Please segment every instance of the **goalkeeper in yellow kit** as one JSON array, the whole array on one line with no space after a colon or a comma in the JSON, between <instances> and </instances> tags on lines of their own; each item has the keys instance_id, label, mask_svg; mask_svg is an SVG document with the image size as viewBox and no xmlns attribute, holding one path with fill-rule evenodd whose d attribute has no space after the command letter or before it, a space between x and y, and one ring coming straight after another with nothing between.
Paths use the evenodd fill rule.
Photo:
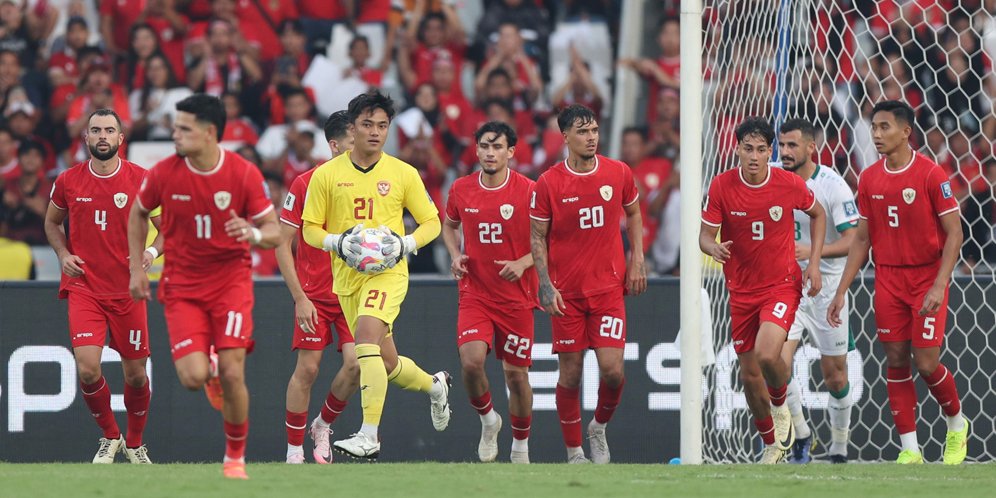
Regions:
<instances>
[{"instance_id":1,"label":"goalkeeper in yellow kit","mask_svg":"<svg viewBox=\"0 0 996 498\"><path fill-rule=\"evenodd\" d=\"M347 111L354 128L355 148L323 164L315 172L309 185L302 217L304 239L310 245L336 254L333 264L333 287L355 339L355 349L360 368L360 382L363 423L360 430L349 438L332 443L335 450L357 458L378 458L380 449L378 430L389 381L405 389L429 393L432 421L437 431L445 430L451 417L448 399L450 377L447 371L429 375L409 358L399 355L391 336L393 323L398 315L408 287L408 270L405 257L438 236L441 228L438 212L428 195L417 170L410 165L383 152L394 110L391 98L376 92L357 96L349 103ZM373 275L361 273L354 269L360 249L359 233L364 227L379 228L387 233L385 271ZM419 227L410 235L404 235L403 209L410 211Z\"/></svg>"}]
</instances>

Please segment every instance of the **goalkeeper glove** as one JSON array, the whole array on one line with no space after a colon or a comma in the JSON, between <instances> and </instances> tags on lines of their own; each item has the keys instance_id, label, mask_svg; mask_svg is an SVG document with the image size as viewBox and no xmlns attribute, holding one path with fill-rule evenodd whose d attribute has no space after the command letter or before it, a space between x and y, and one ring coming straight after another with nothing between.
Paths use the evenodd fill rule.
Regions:
<instances>
[{"instance_id":1,"label":"goalkeeper glove","mask_svg":"<svg viewBox=\"0 0 996 498\"><path fill-rule=\"evenodd\" d=\"M386 238L384 243L387 247L384 248L384 253L387 258L385 262L388 266L388 268L392 268L405 258L409 254L417 253L417 243L412 235L402 236L391 230L385 226L380 228L386 233L390 233L390 237Z\"/></svg>"},{"instance_id":2,"label":"goalkeeper glove","mask_svg":"<svg viewBox=\"0 0 996 498\"><path fill-rule=\"evenodd\" d=\"M340 234L328 234L323 241L323 250L329 252L333 252L350 266L355 266L355 262L359 257L362 251L361 238L359 234L364 228L362 223L361 223Z\"/></svg>"}]
</instances>

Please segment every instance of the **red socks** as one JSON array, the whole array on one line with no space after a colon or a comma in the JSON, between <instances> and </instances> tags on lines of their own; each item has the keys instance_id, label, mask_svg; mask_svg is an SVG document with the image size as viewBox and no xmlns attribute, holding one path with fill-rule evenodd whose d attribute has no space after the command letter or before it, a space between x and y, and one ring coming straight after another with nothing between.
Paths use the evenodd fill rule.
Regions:
<instances>
[{"instance_id":1,"label":"red socks","mask_svg":"<svg viewBox=\"0 0 996 498\"><path fill-rule=\"evenodd\" d=\"M84 400L88 406L92 415L103 432L103 437L110 439L115 439L120 438L121 434L110 405L110 399L111 395L103 375L98 381L93 384L88 385L83 383L80 384Z\"/></svg>"},{"instance_id":2,"label":"red socks","mask_svg":"<svg viewBox=\"0 0 996 498\"><path fill-rule=\"evenodd\" d=\"M930 392L936 399L945 415L950 416L956 416L960 411L960 401L953 375L943 364L939 365L932 374L924 378Z\"/></svg>"},{"instance_id":3,"label":"red socks","mask_svg":"<svg viewBox=\"0 0 996 498\"><path fill-rule=\"evenodd\" d=\"M519 417L514 415L510 415L511 426L513 438L517 440L523 440L528 439L530 431L531 421L531 416L527 417Z\"/></svg>"},{"instance_id":4,"label":"red socks","mask_svg":"<svg viewBox=\"0 0 996 498\"><path fill-rule=\"evenodd\" d=\"M756 420L754 422L757 429L760 434L765 445L773 445L775 441L773 418L770 415L764 419Z\"/></svg>"},{"instance_id":5,"label":"red socks","mask_svg":"<svg viewBox=\"0 0 996 498\"><path fill-rule=\"evenodd\" d=\"M598 401L594 416L595 421L602 424L608 423L613 415L619 403L625 382L625 378L617 387L608 387L604 381L600 382L598 393Z\"/></svg>"},{"instance_id":6,"label":"red socks","mask_svg":"<svg viewBox=\"0 0 996 498\"><path fill-rule=\"evenodd\" d=\"M321 410L321 417L324 422L331 425L337 417L343 412L347 404L347 401L340 400L333 395L331 391L330 391Z\"/></svg>"},{"instance_id":7,"label":"red socks","mask_svg":"<svg viewBox=\"0 0 996 498\"><path fill-rule=\"evenodd\" d=\"M556 404L564 440L567 447L582 447L581 411L580 402L580 389L570 389L557 384L555 392L555 396Z\"/></svg>"},{"instance_id":8,"label":"red socks","mask_svg":"<svg viewBox=\"0 0 996 498\"><path fill-rule=\"evenodd\" d=\"M903 434L916 431L916 410L917 398L910 368L887 368L887 390L890 407L898 433Z\"/></svg>"},{"instance_id":9,"label":"red socks","mask_svg":"<svg viewBox=\"0 0 996 498\"><path fill-rule=\"evenodd\" d=\"M239 460L244 458L247 437L249 426L249 422L247 418L244 422L236 424L224 420L224 430L226 438L226 451L225 456L227 460Z\"/></svg>"},{"instance_id":10,"label":"red socks","mask_svg":"<svg viewBox=\"0 0 996 498\"><path fill-rule=\"evenodd\" d=\"M142 387L136 388L131 386L126 383L124 387L124 402L126 409L128 422L126 436L126 447L131 448L137 448L142 445L142 438L147 419L151 393L148 379Z\"/></svg>"},{"instance_id":11,"label":"red socks","mask_svg":"<svg viewBox=\"0 0 996 498\"><path fill-rule=\"evenodd\" d=\"M785 403L787 395L787 383L778 388L767 386L768 391L771 404L774 406L781 406Z\"/></svg>"},{"instance_id":12,"label":"red socks","mask_svg":"<svg viewBox=\"0 0 996 498\"><path fill-rule=\"evenodd\" d=\"M296 412L286 411L286 421L287 441L289 445L298 446L302 446L304 439L308 416L307 412Z\"/></svg>"},{"instance_id":13,"label":"red socks","mask_svg":"<svg viewBox=\"0 0 996 498\"><path fill-rule=\"evenodd\" d=\"M485 415L493 410L492 400L490 391L486 391L485 393L478 397L470 399L472 406L477 412L481 416Z\"/></svg>"}]
</instances>

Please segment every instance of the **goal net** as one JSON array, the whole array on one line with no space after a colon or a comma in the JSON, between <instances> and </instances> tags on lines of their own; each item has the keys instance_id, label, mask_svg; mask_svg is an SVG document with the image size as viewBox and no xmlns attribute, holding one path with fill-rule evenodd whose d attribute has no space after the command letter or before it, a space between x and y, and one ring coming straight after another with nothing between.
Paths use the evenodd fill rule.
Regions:
<instances>
[{"instance_id":1,"label":"goal net","mask_svg":"<svg viewBox=\"0 0 996 498\"><path fill-rule=\"evenodd\" d=\"M956 373L964 413L972 422L969 461L990 461L996 454L996 393L992 371L996 361L996 285L992 279L996 260L994 190L996 171L992 138L996 136L996 76L992 70L996 55L996 0L888 0L868 3L849 0L706 0L703 12L703 191L716 174L736 165L734 128L745 116L768 116L776 126L789 117L811 119L822 133L818 140L818 163L834 168L855 188L859 172L878 159L870 134L869 112L873 104L884 99L906 100L917 112L913 147L936 160L948 173L961 206L966 239L951 287L948 328L941 360ZM720 267L705 263L703 284L710 295L716 362L703 368L708 393L703 401L703 455L706 462L755 462L759 444L739 380L739 371L730 338L728 299ZM852 287L850 324L857 346L848 356L853 408L850 458L866 461L894 460L900 450L886 394L884 353L875 338L874 311L871 306L875 268L867 266ZM820 376L819 352L804 334L793 370L793 380L800 383L804 410L820 444L812 455L819 459L829 446L830 430L826 409L829 396ZM940 410L920 379L916 381L919 400L918 425L923 454L928 461L941 459L946 428Z\"/></svg>"}]
</instances>

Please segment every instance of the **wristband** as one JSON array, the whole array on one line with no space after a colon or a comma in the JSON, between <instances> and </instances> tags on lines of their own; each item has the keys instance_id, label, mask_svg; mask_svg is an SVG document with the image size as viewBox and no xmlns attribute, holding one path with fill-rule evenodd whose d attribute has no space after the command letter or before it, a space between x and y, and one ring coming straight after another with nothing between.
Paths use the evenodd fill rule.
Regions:
<instances>
[{"instance_id":1,"label":"wristband","mask_svg":"<svg viewBox=\"0 0 996 498\"><path fill-rule=\"evenodd\" d=\"M261 230L255 227L250 227L250 243L254 245L258 245L262 239L262 235Z\"/></svg>"},{"instance_id":2,"label":"wristband","mask_svg":"<svg viewBox=\"0 0 996 498\"><path fill-rule=\"evenodd\" d=\"M148 247L144 250L150 254L151 254L153 260L157 259L158 258L160 254L157 249L153 246Z\"/></svg>"}]
</instances>

